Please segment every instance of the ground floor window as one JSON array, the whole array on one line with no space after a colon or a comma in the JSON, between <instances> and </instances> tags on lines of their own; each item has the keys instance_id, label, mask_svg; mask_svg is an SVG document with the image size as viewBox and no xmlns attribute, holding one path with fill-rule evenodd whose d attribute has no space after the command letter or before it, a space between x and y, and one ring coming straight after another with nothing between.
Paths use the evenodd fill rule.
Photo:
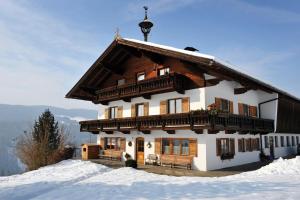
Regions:
<instances>
[{"instance_id":1,"label":"ground floor window","mask_svg":"<svg viewBox=\"0 0 300 200\"><path fill-rule=\"evenodd\" d=\"M297 136L296 139L296 143L298 146L299 142L299 136Z\"/></svg>"},{"instance_id":2,"label":"ground floor window","mask_svg":"<svg viewBox=\"0 0 300 200\"><path fill-rule=\"evenodd\" d=\"M170 138L163 138L162 141L162 154L171 155L189 155L190 149L189 150L190 144L190 143L189 139L185 139L179 138L180 139Z\"/></svg>"},{"instance_id":3,"label":"ground floor window","mask_svg":"<svg viewBox=\"0 0 300 200\"><path fill-rule=\"evenodd\" d=\"M288 136L286 136L287 145L288 147L291 146L290 139L290 137Z\"/></svg>"},{"instance_id":4,"label":"ground floor window","mask_svg":"<svg viewBox=\"0 0 300 200\"><path fill-rule=\"evenodd\" d=\"M235 140L232 138L218 138L217 140L216 138L217 155L218 156L220 156L222 160L228 159L232 159L234 157L235 151Z\"/></svg>"},{"instance_id":5,"label":"ground floor window","mask_svg":"<svg viewBox=\"0 0 300 200\"><path fill-rule=\"evenodd\" d=\"M278 136L275 136L275 147L278 147Z\"/></svg>"},{"instance_id":6,"label":"ground floor window","mask_svg":"<svg viewBox=\"0 0 300 200\"><path fill-rule=\"evenodd\" d=\"M268 136L264 136L264 138L265 148L269 148L269 140Z\"/></svg>"},{"instance_id":7,"label":"ground floor window","mask_svg":"<svg viewBox=\"0 0 300 200\"><path fill-rule=\"evenodd\" d=\"M281 147L284 147L285 145L285 140L284 136L280 136L281 143Z\"/></svg>"},{"instance_id":8,"label":"ground floor window","mask_svg":"<svg viewBox=\"0 0 300 200\"><path fill-rule=\"evenodd\" d=\"M260 149L260 143L259 138L240 138L242 139L238 139L238 151L240 152L244 152L259 151Z\"/></svg>"},{"instance_id":9,"label":"ground floor window","mask_svg":"<svg viewBox=\"0 0 300 200\"><path fill-rule=\"evenodd\" d=\"M104 138L104 149L107 150L120 150L121 144L121 138L115 137L109 137Z\"/></svg>"}]
</instances>

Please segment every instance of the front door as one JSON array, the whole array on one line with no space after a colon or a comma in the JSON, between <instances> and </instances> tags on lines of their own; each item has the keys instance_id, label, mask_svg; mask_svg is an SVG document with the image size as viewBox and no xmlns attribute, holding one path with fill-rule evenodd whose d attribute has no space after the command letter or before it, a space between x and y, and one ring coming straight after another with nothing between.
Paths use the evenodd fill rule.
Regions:
<instances>
[{"instance_id":1,"label":"front door","mask_svg":"<svg viewBox=\"0 0 300 200\"><path fill-rule=\"evenodd\" d=\"M271 135L269 138L270 146L270 153L271 159L274 159L274 139Z\"/></svg>"},{"instance_id":2,"label":"front door","mask_svg":"<svg viewBox=\"0 0 300 200\"><path fill-rule=\"evenodd\" d=\"M136 139L136 159L138 164L140 165L144 165L144 138L140 137Z\"/></svg>"}]
</instances>

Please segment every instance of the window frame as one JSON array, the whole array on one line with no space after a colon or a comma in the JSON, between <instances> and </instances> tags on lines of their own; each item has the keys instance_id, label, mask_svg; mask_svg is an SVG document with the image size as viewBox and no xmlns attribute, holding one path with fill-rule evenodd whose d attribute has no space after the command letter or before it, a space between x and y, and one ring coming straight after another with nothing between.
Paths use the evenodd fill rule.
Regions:
<instances>
[{"instance_id":1,"label":"window frame","mask_svg":"<svg viewBox=\"0 0 300 200\"><path fill-rule=\"evenodd\" d=\"M285 147L285 137L284 136L280 136L281 143L281 147Z\"/></svg>"},{"instance_id":2,"label":"window frame","mask_svg":"<svg viewBox=\"0 0 300 200\"><path fill-rule=\"evenodd\" d=\"M157 72L157 75L160 76L165 76L170 74L170 67L161 67L163 68L159 68ZM164 70L164 74L160 74L161 70Z\"/></svg>"},{"instance_id":3,"label":"window frame","mask_svg":"<svg viewBox=\"0 0 300 200\"><path fill-rule=\"evenodd\" d=\"M170 114L176 114L183 113L183 98L175 98L171 99L168 99L167 102L167 113ZM180 100L181 100L181 109L180 107L181 111L179 111L181 112L177 111L177 101ZM170 104L171 101L174 101L174 112L170 113L170 109L171 111L170 106L171 108Z\"/></svg>"},{"instance_id":4,"label":"window frame","mask_svg":"<svg viewBox=\"0 0 300 200\"><path fill-rule=\"evenodd\" d=\"M221 98L220 110L223 112L227 112L230 113L230 100ZM224 109L224 105L227 104L227 110Z\"/></svg>"},{"instance_id":5,"label":"window frame","mask_svg":"<svg viewBox=\"0 0 300 200\"><path fill-rule=\"evenodd\" d=\"M118 106L111 106L113 107L109 107L109 114L108 115L109 119L116 119L118 116ZM116 111L114 113L114 117L112 117L112 112L113 114L112 110Z\"/></svg>"},{"instance_id":6,"label":"window frame","mask_svg":"<svg viewBox=\"0 0 300 200\"><path fill-rule=\"evenodd\" d=\"M135 104L135 113L136 111L135 116L137 117L141 117L145 116L145 107L144 103L139 103ZM138 114L139 112L139 106L142 106L143 108L143 112L142 110L143 114L144 115L140 115Z\"/></svg>"},{"instance_id":7,"label":"window frame","mask_svg":"<svg viewBox=\"0 0 300 200\"><path fill-rule=\"evenodd\" d=\"M104 150L112 150L119 151L121 148L121 137L104 137ZM115 143L114 147L112 147L113 145L113 140L116 140L114 141Z\"/></svg>"},{"instance_id":8,"label":"window frame","mask_svg":"<svg viewBox=\"0 0 300 200\"><path fill-rule=\"evenodd\" d=\"M126 83L126 79L124 78L123 79L119 79L117 80L117 86L121 86L124 85ZM123 82L122 81L123 81ZM122 82L122 83L121 83Z\"/></svg>"},{"instance_id":9,"label":"window frame","mask_svg":"<svg viewBox=\"0 0 300 200\"><path fill-rule=\"evenodd\" d=\"M269 137L268 136L264 136L264 147L266 148L270 148Z\"/></svg>"},{"instance_id":10,"label":"window frame","mask_svg":"<svg viewBox=\"0 0 300 200\"><path fill-rule=\"evenodd\" d=\"M275 147L279 147L278 138L278 136L275 136L274 139Z\"/></svg>"},{"instance_id":11,"label":"window frame","mask_svg":"<svg viewBox=\"0 0 300 200\"><path fill-rule=\"evenodd\" d=\"M287 145L285 146L290 147L291 145L290 136L286 136L286 143Z\"/></svg>"},{"instance_id":12,"label":"window frame","mask_svg":"<svg viewBox=\"0 0 300 200\"><path fill-rule=\"evenodd\" d=\"M187 138L162 138L161 146L162 150L162 155L167 155L184 156L190 156L190 140ZM179 155L177 152L176 154L174 150L175 144L174 146L175 141L179 142L179 147L177 144L176 147L177 147L179 151ZM168 147L168 153L165 152L167 152L165 148L166 147ZM189 146L184 145L184 143L188 145ZM183 148L188 148L184 150ZM164 144L168 144L168 146L166 145Z\"/></svg>"}]
</instances>

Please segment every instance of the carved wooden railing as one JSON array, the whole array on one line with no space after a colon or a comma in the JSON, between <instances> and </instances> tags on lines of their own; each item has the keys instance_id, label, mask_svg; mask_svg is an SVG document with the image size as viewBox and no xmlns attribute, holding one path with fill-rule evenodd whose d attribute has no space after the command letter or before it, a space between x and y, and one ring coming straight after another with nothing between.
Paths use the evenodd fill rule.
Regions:
<instances>
[{"instance_id":1,"label":"carved wooden railing","mask_svg":"<svg viewBox=\"0 0 300 200\"><path fill-rule=\"evenodd\" d=\"M177 91L181 92L184 88L184 77L179 74L174 73L170 74L140 81L134 83L126 84L119 86L115 86L106 88L96 91L96 96L97 94L96 101L98 103L102 103L114 100L117 100L131 98L139 96L146 96L158 93L161 93L171 91Z\"/></svg>"},{"instance_id":2,"label":"carved wooden railing","mask_svg":"<svg viewBox=\"0 0 300 200\"><path fill-rule=\"evenodd\" d=\"M194 111L187 113L174 114L162 115L155 115L139 117L120 118L114 119L93 120L89 121L80 121L81 131L97 132L102 131L108 132L109 131L117 131L142 130L153 130L157 129L162 130L166 130L173 129L171 130L182 129L201 130L205 129L214 130L225 130L250 132L259 133L268 133L274 131L274 120L256 118L252 117L238 115L225 113L211 114L207 111Z\"/></svg>"}]
</instances>

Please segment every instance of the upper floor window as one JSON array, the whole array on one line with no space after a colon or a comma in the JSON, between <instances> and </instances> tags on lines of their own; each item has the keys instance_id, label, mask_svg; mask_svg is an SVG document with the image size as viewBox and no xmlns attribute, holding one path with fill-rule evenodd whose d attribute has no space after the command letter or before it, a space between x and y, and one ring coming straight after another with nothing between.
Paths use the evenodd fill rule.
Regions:
<instances>
[{"instance_id":1,"label":"upper floor window","mask_svg":"<svg viewBox=\"0 0 300 200\"><path fill-rule=\"evenodd\" d=\"M160 76L166 75L170 73L170 68L166 67L168 68L165 68L159 69L158 74Z\"/></svg>"},{"instance_id":2,"label":"upper floor window","mask_svg":"<svg viewBox=\"0 0 300 200\"><path fill-rule=\"evenodd\" d=\"M257 117L257 108L256 106L252 106L245 104L239 103L238 105L239 113L240 115L247 116Z\"/></svg>"},{"instance_id":3,"label":"upper floor window","mask_svg":"<svg viewBox=\"0 0 300 200\"><path fill-rule=\"evenodd\" d=\"M144 116L144 104L143 103L141 104L136 104L136 116Z\"/></svg>"},{"instance_id":4,"label":"upper floor window","mask_svg":"<svg viewBox=\"0 0 300 200\"><path fill-rule=\"evenodd\" d=\"M138 73L137 76L137 81L141 81L145 79L145 72L140 72L142 73Z\"/></svg>"},{"instance_id":5,"label":"upper floor window","mask_svg":"<svg viewBox=\"0 0 300 200\"><path fill-rule=\"evenodd\" d=\"M249 116L250 115L249 112L249 106L247 104L243 104L243 113L241 113L245 116Z\"/></svg>"},{"instance_id":6,"label":"upper floor window","mask_svg":"<svg viewBox=\"0 0 300 200\"><path fill-rule=\"evenodd\" d=\"M233 102L226 99L219 98L215 98L215 103L216 109L217 109L223 112L233 113Z\"/></svg>"},{"instance_id":7,"label":"upper floor window","mask_svg":"<svg viewBox=\"0 0 300 200\"><path fill-rule=\"evenodd\" d=\"M110 107L109 110L109 117L110 119L114 119L117 118L118 107Z\"/></svg>"},{"instance_id":8,"label":"upper floor window","mask_svg":"<svg viewBox=\"0 0 300 200\"><path fill-rule=\"evenodd\" d=\"M182 100L181 98L179 99L172 99L168 100L168 112L169 114L182 113Z\"/></svg>"},{"instance_id":9,"label":"upper floor window","mask_svg":"<svg viewBox=\"0 0 300 200\"><path fill-rule=\"evenodd\" d=\"M117 82L117 84L118 86L126 84L125 83L125 79L119 79Z\"/></svg>"}]
</instances>

